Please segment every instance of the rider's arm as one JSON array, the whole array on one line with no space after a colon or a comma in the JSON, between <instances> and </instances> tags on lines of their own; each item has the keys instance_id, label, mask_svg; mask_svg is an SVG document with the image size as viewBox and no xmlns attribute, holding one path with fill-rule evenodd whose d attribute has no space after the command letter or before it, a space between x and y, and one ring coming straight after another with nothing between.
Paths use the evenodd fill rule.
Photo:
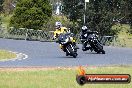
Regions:
<instances>
[{"instance_id":1,"label":"rider's arm","mask_svg":"<svg viewBox=\"0 0 132 88\"><path fill-rule=\"evenodd\" d=\"M63 33L67 33L68 31L69 30L65 27L61 27L61 32Z\"/></svg>"},{"instance_id":2,"label":"rider's arm","mask_svg":"<svg viewBox=\"0 0 132 88\"><path fill-rule=\"evenodd\" d=\"M98 32L97 31L93 31L94 33L98 35Z\"/></svg>"},{"instance_id":3,"label":"rider's arm","mask_svg":"<svg viewBox=\"0 0 132 88\"><path fill-rule=\"evenodd\" d=\"M53 39L56 39L57 32L55 30L54 32Z\"/></svg>"}]
</instances>

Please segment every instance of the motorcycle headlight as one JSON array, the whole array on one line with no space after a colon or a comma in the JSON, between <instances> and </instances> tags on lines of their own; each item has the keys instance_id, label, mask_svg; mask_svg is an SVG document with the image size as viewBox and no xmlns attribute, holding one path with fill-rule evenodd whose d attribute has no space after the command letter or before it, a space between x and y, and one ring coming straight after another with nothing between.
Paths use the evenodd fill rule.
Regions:
<instances>
[{"instance_id":1,"label":"motorcycle headlight","mask_svg":"<svg viewBox=\"0 0 132 88\"><path fill-rule=\"evenodd\" d=\"M69 41L69 38L68 38L64 41L67 42Z\"/></svg>"},{"instance_id":2,"label":"motorcycle headlight","mask_svg":"<svg viewBox=\"0 0 132 88\"><path fill-rule=\"evenodd\" d=\"M66 44L69 40L69 38L66 38L64 42L62 42L62 44Z\"/></svg>"}]
</instances>

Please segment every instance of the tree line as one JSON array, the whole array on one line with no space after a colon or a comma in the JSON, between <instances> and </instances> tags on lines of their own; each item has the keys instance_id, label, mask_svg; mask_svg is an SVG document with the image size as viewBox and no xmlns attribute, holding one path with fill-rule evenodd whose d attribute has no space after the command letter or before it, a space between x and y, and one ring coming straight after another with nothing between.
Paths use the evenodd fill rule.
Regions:
<instances>
[{"instance_id":1,"label":"tree line","mask_svg":"<svg viewBox=\"0 0 132 88\"><path fill-rule=\"evenodd\" d=\"M88 26L90 30L95 30L99 32L101 36L102 35L114 35L119 31L117 30L113 30L111 29L115 22L119 22L123 24L126 23L130 24L132 30L132 1L130 0L89 0L89 2L87 2L87 8L85 12L84 9L84 0L63 0L64 7L63 9L64 13L70 20L79 24L79 27L83 25L87 25ZM86 15L86 24L83 24L83 16L84 12Z\"/></svg>"},{"instance_id":2,"label":"tree line","mask_svg":"<svg viewBox=\"0 0 132 88\"><path fill-rule=\"evenodd\" d=\"M87 7L86 11L84 10L84 6L85 0L0 0L0 12L2 12L6 14L13 14L10 21L10 26L18 27L22 27L36 29L41 29L45 23L46 24L52 17L52 8L51 4L58 2L56 1L61 1L63 5L63 15L70 19L71 22L73 22L72 27L72 28L74 32L79 31L82 25L85 25L91 30L98 31L100 35L114 35L119 31L117 30L113 30L111 29L113 25L117 22L130 24L131 26L131 30L128 32L132 33L132 1L130 0L89 0L86 7ZM84 12L86 15L86 23L84 24L83 21L83 16Z\"/></svg>"}]
</instances>

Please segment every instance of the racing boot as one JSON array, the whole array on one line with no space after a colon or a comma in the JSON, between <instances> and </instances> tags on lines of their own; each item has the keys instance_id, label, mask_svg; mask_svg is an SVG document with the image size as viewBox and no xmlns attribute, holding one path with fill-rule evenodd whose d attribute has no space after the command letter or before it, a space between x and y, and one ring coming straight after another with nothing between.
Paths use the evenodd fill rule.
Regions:
<instances>
[{"instance_id":1,"label":"racing boot","mask_svg":"<svg viewBox=\"0 0 132 88\"><path fill-rule=\"evenodd\" d=\"M75 41L73 44L75 49L79 49L80 48L76 45Z\"/></svg>"},{"instance_id":2,"label":"racing boot","mask_svg":"<svg viewBox=\"0 0 132 88\"><path fill-rule=\"evenodd\" d=\"M86 49L91 51L92 53L93 49L90 45L89 47L86 47Z\"/></svg>"},{"instance_id":3,"label":"racing boot","mask_svg":"<svg viewBox=\"0 0 132 88\"><path fill-rule=\"evenodd\" d=\"M92 47L89 46L89 47L84 46L86 47L83 46L82 50L84 51L91 50L91 53L93 51Z\"/></svg>"},{"instance_id":4,"label":"racing boot","mask_svg":"<svg viewBox=\"0 0 132 88\"><path fill-rule=\"evenodd\" d=\"M88 45L85 43L83 43L82 49L83 51L87 51L88 50L86 46Z\"/></svg>"}]
</instances>

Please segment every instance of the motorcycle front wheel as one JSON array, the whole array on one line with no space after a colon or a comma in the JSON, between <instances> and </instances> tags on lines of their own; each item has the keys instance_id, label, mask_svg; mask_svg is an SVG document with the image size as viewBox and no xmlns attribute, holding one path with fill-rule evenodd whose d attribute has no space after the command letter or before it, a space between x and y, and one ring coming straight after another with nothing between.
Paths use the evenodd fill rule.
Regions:
<instances>
[{"instance_id":1,"label":"motorcycle front wheel","mask_svg":"<svg viewBox=\"0 0 132 88\"><path fill-rule=\"evenodd\" d=\"M67 48L67 53L68 53L75 58L76 58L78 54L74 51L78 51L73 49L75 48L70 44L71 45L69 45L65 48Z\"/></svg>"}]
</instances>

